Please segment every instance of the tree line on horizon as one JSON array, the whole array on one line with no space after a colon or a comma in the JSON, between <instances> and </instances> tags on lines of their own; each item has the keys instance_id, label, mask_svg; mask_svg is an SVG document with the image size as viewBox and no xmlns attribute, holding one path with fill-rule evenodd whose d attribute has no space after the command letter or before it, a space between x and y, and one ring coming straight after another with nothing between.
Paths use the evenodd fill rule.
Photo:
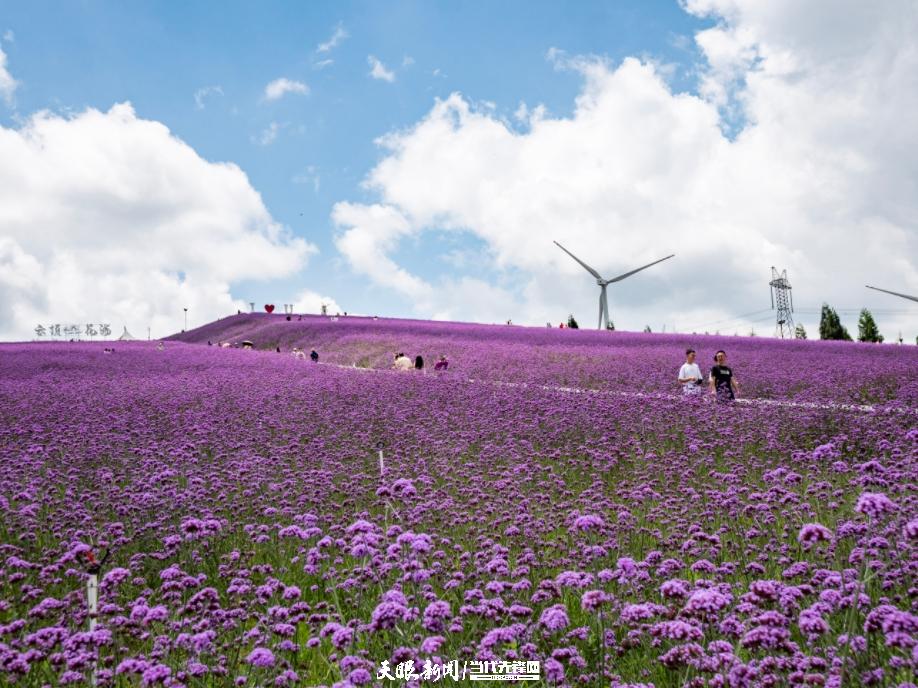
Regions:
<instances>
[{"instance_id":1,"label":"tree line on horizon","mask_svg":"<svg viewBox=\"0 0 918 688\"><path fill-rule=\"evenodd\" d=\"M820 340L829 340L852 341L852 338L847 329L841 322L837 312L830 306L824 303L821 310L819 329ZM863 308L860 313L858 321L858 342L882 343L885 338L879 331L878 327L871 313L867 308ZM806 339L806 334L802 325L797 325L795 336L799 339Z\"/></svg>"}]
</instances>

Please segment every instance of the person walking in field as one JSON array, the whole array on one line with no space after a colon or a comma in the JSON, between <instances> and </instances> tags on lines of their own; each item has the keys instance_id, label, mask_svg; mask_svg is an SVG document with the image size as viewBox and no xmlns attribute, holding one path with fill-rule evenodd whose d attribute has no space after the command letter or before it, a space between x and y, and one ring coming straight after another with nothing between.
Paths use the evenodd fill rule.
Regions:
<instances>
[{"instance_id":1,"label":"person walking in field","mask_svg":"<svg viewBox=\"0 0 918 688\"><path fill-rule=\"evenodd\" d=\"M731 368L726 365L726 353L722 350L718 350L714 356L715 364L711 369L709 387L711 394L715 396L718 401L725 402L729 402L735 400L738 390L738 386L735 377Z\"/></svg>"},{"instance_id":2,"label":"person walking in field","mask_svg":"<svg viewBox=\"0 0 918 688\"><path fill-rule=\"evenodd\" d=\"M436 363L434 367L435 371L446 371L449 364L447 359L445 355L441 355Z\"/></svg>"},{"instance_id":3,"label":"person walking in field","mask_svg":"<svg viewBox=\"0 0 918 688\"><path fill-rule=\"evenodd\" d=\"M417 371L423 371L424 365L424 361L422 355L417 355L415 358L414 366Z\"/></svg>"},{"instance_id":4,"label":"person walking in field","mask_svg":"<svg viewBox=\"0 0 918 688\"><path fill-rule=\"evenodd\" d=\"M319 359L319 355L315 349L312 349L310 354L310 358L312 362L317 363Z\"/></svg>"},{"instance_id":5,"label":"person walking in field","mask_svg":"<svg viewBox=\"0 0 918 688\"><path fill-rule=\"evenodd\" d=\"M700 396L703 388L703 377L699 367L695 361L696 357L696 353L694 349L690 348L686 350L686 361L681 367L678 374L678 380L682 387L683 394L687 396Z\"/></svg>"}]
</instances>

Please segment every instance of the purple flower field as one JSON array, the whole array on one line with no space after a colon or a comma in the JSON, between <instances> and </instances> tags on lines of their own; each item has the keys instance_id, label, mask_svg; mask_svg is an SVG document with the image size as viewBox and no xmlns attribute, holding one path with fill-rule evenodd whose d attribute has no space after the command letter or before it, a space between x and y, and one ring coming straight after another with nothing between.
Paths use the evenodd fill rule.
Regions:
<instances>
[{"instance_id":1,"label":"purple flower field","mask_svg":"<svg viewBox=\"0 0 918 688\"><path fill-rule=\"evenodd\" d=\"M191 342L249 338L270 351L246 351L175 342L116 343L113 355L100 344L0 344L0 686L89 685L93 669L100 686L192 686L405 685L377 678L381 663L469 660L540 660L542 683L573 686L911 686L918 667L918 414L918 347L548 330L360 319L286 321L281 317L236 316L181 336ZM688 344L696 346L703 370L717 347L727 349L744 397L781 403L722 404L678 398L674 378ZM451 359L446 374L386 371L395 350ZM85 566L111 550L100 576L98 627L88 633ZM318 348L321 364L274 353L274 346ZM562 390L574 385L603 393ZM376 444L383 442L382 474Z\"/></svg>"}]
</instances>

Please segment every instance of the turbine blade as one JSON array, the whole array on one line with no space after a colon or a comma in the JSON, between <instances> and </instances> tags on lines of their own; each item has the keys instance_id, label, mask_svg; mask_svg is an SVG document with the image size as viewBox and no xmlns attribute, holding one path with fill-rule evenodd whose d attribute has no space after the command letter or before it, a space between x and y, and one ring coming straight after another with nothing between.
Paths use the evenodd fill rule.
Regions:
<instances>
[{"instance_id":1,"label":"turbine blade","mask_svg":"<svg viewBox=\"0 0 918 688\"><path fill-rule=\"evenodd\" d=\"M886 293L917 302L918 302L918 296L912 296L900 293L879 288L868 285L864 285L868 288L878 291Z\"/></svg>"},{"instance_id":2,"label":"turbine blade","mask_svg":"<svg viewBox=\"0 0 918 688\"><path fill-rule=\"evenodd\" d=\"M674 257L675 253L655 261L631 271L608 280L607 283L612 283L620 281L626 278L652 266L669 259L670 258Z\"/></svg>"},{"instance_id":3,"label":"turbine blade","mask_svg":"<svg viewBox=\"0 0 918 688\"><path fill-rule=\"evenodd\" d=\"M554 243L583 267L592 275L597 279L600 280L603 278L595 270L582 261L556 241Z\"/></svg>"}]
</instances>

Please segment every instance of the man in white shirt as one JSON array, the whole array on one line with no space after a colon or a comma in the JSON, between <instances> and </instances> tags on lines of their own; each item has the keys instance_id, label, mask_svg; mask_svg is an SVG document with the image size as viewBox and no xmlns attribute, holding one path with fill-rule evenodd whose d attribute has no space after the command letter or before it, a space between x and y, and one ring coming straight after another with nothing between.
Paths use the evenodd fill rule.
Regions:
<instances>
[{"instance_id":1,"label":"man in white shirt","mask_svg":"<svg viewBox=\"0 0 918 688\"><path fill-rule=\"evenodd\" d=\"M700 396L702 392L703 384L702 374L698 365L695 361L696 353L694 349L690 348L686 350L686 362L681 366L678 376L678 380L682 387L683 394L693 396Z\"/></svg>"}]
</instances>

